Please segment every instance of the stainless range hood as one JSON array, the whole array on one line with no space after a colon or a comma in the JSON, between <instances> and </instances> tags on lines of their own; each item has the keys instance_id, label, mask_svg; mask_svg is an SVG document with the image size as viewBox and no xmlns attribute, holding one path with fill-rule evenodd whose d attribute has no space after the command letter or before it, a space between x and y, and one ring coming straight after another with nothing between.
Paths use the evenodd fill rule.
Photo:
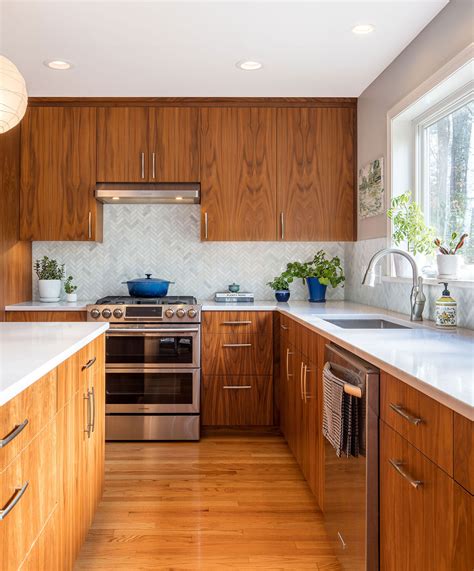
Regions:
<instances>
[{"instance_id":1,"label":"stainless range hood","mask_svg":"<svg viewBox=\"0 0 474 571\"><path fill-rule=\"evenodd\" d=\"M200 202L200 183L175 183L171 184L157 183L98 183L95 192L95 198L102 203L113 204L187 204L191 203L196 204Z\"/></svg>"}]
</instances>

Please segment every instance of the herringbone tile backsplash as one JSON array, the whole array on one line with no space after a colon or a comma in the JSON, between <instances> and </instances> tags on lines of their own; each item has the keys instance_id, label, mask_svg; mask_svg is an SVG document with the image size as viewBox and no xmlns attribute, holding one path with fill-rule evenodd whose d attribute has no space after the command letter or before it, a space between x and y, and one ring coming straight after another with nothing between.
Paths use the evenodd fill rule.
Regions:
<instances>
[{"instance_id":1,"label":"herringbone tile backsplash","mask_svg":"<svg viewBox=\"0 0 474 571\"><path fill-rule=\"evenodd\" d=\"M311 258L318 249L323 249L330 255L344 256L344 245L340 243L221 242L200 242L199 205L104 205L104 243L66 242L34 242L33 247L33 259L46 255L66 264L67 274L73 275L79 287L78 299L92 300L105 295L127 294L127 288L121 282L151 273L155 276L177 282L170 287L169 293L194 295L203 300L212 299L215 292L225 290L227 285L235 281L241 285L241 290L254 292L256 300L271 300L275 297L266 283L285 268L287 262L296 260L305 261ZM306 288L299 282L291 286L291 296L293 300L307 299ZM328 288L328 299L343 299L345 290ZM38 299L37 283L34 277L34 298Z\"/></svg>"}]
</instances>

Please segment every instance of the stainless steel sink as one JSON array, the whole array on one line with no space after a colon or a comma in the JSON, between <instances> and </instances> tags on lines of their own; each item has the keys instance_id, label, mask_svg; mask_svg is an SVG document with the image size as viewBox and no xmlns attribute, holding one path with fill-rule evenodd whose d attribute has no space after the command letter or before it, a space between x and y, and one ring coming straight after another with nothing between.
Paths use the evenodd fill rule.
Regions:
<instances>
[{"instance_id":1,"label":"stainless steel sink","mask_svg":"<svg viewBox=\"0 0 474 571\"><path fill-rule=\"evenodd\" d=\"M323 320L342 328L347 329L410 329L410 326L401 325L397 323L383 319L373 318L356 318L352 319L348 318L342 318L338 319L332 318L334 319L323 319Z\"/></svg>"}]
</instances>

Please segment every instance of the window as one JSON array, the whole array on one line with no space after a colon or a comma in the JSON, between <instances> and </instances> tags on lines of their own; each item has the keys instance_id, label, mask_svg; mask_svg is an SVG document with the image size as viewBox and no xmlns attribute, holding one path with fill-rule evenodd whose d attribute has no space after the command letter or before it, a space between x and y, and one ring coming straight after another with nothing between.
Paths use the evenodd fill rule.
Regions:
<instances>
[{"instance_id":1,"label":"window","mask_svg":"<svg viewBox=\"0 0 474 571\"><path fill-rule=\"evenodd\" d=\"M417 125L419 151L418 155L419 183L418 193L427 224L433 227L437 236L443 241L448 241L452 233L468 232L470 237L463 251L465 264L474 264L474 190L474 130L473 126L474 108L474 97L469 93L465 97L440 111L431 114Z\"/></svg>"}]
</instances>

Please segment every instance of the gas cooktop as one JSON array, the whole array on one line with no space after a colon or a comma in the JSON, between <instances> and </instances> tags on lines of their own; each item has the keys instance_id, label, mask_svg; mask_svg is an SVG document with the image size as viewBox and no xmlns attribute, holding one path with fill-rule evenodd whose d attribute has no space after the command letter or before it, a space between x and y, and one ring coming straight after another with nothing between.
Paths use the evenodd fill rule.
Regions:
<instances>
[{"instance_id":1,"label":"gas cooktop","mask_svg":"<svg viewBox=\"0 0 474 571\"><path fill-rule=\"evenodd\" d=\"M196 298L192 296L172 296L145 298L141 297L123 296L108 296L98 299L95 305L195 305L197 302Z\"/></svg>"}]
</instances>

